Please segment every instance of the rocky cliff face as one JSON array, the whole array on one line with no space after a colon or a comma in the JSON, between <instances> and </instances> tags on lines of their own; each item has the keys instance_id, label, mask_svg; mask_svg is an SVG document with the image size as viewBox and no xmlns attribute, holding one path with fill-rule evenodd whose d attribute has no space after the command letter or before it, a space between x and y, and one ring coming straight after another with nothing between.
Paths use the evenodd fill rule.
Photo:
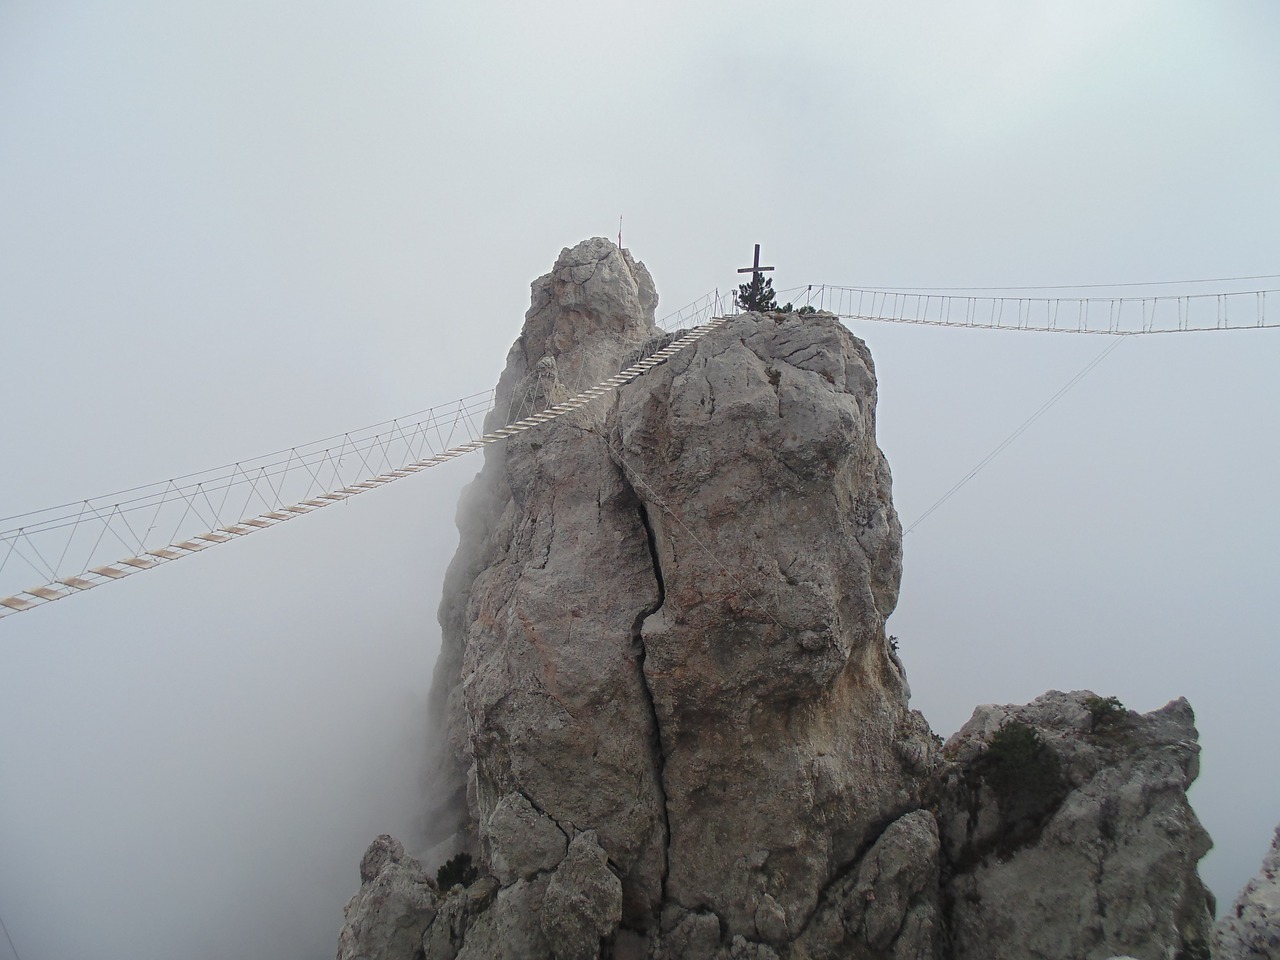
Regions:
<instances>
[{"instance_id":1,"label":"rocky cliff face","mask_svg":"<svg viewBox=\"0 0 1280 960\"><path fill-rule=\"evenodd\" d=\"M432 958L1106 957L1126 951L1139 958L1199 956L1212 914L1194 867L1209 845L1184 798L1196 770L1195 729L1183 701L1143 718L1087 694L1051 694L1026 707L984 708L944 749L909 703L905 674L883 627L897 600L902 534L891 502L889 470L875 440L875 371L867 347L829 316L747 313L584 411L491 448L459 511L462 544L448 575L441 611L444 642L434 681L437 854L466 849L480 867L477 882L426 896L417 864L371 848L360 894L349 904L340 957ZM501 379L491 427L552 404L670 341L652 325L656 294L646 269L599 238L563 251L552 273L533 283L533 303Z\"/></svg>"}]
</instances>

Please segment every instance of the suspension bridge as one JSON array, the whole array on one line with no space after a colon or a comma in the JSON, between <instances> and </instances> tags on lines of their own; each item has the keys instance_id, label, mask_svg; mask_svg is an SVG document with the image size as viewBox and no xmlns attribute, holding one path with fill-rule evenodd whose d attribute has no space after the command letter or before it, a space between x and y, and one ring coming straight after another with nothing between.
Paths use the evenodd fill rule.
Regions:
<instances>
[{"instance_id":1,"label":"suspension bridge","mask_svg":"<svg viewBox=\"0 0 1280 960\"><path fill-rule=\"evenodd\" d=\"M498 411L493 388L389 420L248 460L76 502L0 519L0 618L25 612L282 524L464 456L577 411L670 359L739 315L733 294L713 290L660 321L659 327L676 335L670 343L597 384L567 383L568 397L542 409L532 409L536 390ZM980 291L956 288L877 289L819 284L777 291L797 309L825 311L848 323L861 321L970 329L1125 337L1276 328L1277 288L1241 290L1222 285L1277 278L1257 276L1181 282L1183 287L1216 282L1217 291L1188 293L1151 292L1164 284L1109 284L1105 295L1080 294L1085 288L1021 288ZM912 525L918 524L1097 364L1109 350L1097 358Z\"/></svg>"}]
</instances>

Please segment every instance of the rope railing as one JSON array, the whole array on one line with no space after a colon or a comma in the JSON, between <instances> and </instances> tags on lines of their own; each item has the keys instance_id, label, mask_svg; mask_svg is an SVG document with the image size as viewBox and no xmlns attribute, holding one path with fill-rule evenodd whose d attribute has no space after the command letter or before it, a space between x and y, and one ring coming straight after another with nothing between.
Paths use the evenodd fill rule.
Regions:
<instances>
[{"instance_id":1,"label":"rope railing","mask_svg":"<svg viewBox=\"0 0 1280 960\"><path fill-rule=\"evenodd\" d=\"M1129 335L1255 329L1280 325L1276 309L1278 289L1231 291L1211 293L1096 296L1004 296L923 291L897 291L820 284L794 288L781 293L791 296L797 306L832 312L843 319L935 326L1054 333Z\"/></svg>"},{"instance_id":2,"label":"rope railing","mask_svg":"<svg viewBox=\"0 0 1280 960\"><path fill-rule=\"evenodd\" d=\"M493 404L493 390L429 410L410 422L394 420L389 428L342 434L337 448L323 441L225 467L112 495L8 518L0 523L21 522L0 532L0 574L17 558L47 582L0 598L0 618L59 600L275 526L473 452L576 411L657 366L733 318L724 315L689 330L668 345L567 400L483 434L480 425ZM152 532L170 520L178 514L177 530L192 517L203 531L180 539L176 535L158 538L165 545L148 548ZM89 544L88 561L67 566L73 547ZM120 546L130 553L122 559L93 566L104 549L119 557ZM289 480L306 486L303 493L292 501L287 493ZM243 506L228 503L232 489L245 495ZM365 479L348 480L344 465Z\"/></svg>"},{"instance_id":3,"label":"rope railing","mask_svg":"<svg viewBox=\"0 0 1280 960\"><path fill-rule=\"evenodd\" d=\"M145 563L148 543L189 544L188 553L207 545L195 531L225 534L246 525L283 522L280 516L296 517L308 502L357 485L368 478L422 461L481 436L483 424L495 405L494 388L400 417L249 459L162 481L0 519L0 595L38 578L48 582L33 595L44 599L69 587L82 590L103 581L93 571L126 552ZM656 321L661 330L672 331L700 325L725 312L726 297L713 290ZM0 601L0 618L16 610L20 594ZM518 420L534 410L511 411L507 419ZM142 570L137 562L125 566Z\"/></svg>"},{"instance_id":4,"label":"rope railing","mask_svg":"<svg viewBox=\"0 0 1280 960\"><path fill-rule=\"evenodd\" d=\"M662 330L689 331L661 350L608 379L580 392L531 416L523 403L505 414L509 425L487 434L481 430L495 403L495 390L487 390L402 417L244 461L99 497L0 519L0 617L9 616L273 526L471 452L575 410L660 363L740 312L732 289L711 291L657 322ZM778 291L778 301L852 320L1033 332L1129 335L1270 328L1279 325L1274 315L1275 289L1208 293L1081 296L997 296L972 291L888 290L819 284ZM17 587L19 578L44 580L44 584L1 596Z\"/></svg>"}]
</instances>

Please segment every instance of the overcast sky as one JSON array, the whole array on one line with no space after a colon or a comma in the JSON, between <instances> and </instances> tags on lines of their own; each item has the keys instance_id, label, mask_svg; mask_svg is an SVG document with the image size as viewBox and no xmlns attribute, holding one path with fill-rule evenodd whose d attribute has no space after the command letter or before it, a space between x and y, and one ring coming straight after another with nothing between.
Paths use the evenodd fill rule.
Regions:
<instances>
[{"instance_id":1,"label":"overcast sky","mask_svg":"<svg viewBox=\"0 0 1280 960\"><path fill-rule=\"evenodd\" d=\"M733 282L758 241L780 287L814 283L884 286L1084 284L1279 274L1280 6L1260 2L734 3L126 2L87 4L0 0L0 410L5 411L0 514L6 516L256 456L491 387L528 306L528 286L568 244L616 232L654 274L665 312ZM479 465L464 460L288 526L0 623L0 912L23 958L329 958L364 847L378 832L417 835L423 704L439 637L435 616L458 490ZM1191 799L1217 845L1202 873L1224 901L1256 870L1280 811L1276 570L1280 569L1279 330L1128 339L1012 446L907 538L903 596L893 620L919 708L947 736L982 702L1024 702L1049 689L1089 688L1146 711L1185 694L1196 708L1204 765ZM1108 344L1098 338L861 325L880 372L880 439L894 469L896 506L908 525Z\"/></svg>"}]
</instances>

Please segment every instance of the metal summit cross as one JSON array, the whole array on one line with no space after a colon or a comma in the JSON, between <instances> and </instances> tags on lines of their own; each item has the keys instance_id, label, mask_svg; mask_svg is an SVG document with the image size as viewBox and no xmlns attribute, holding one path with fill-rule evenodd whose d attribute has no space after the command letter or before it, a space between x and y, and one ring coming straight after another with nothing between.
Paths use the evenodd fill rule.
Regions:
<instances>
[{"instance_id":1,"label":"metal summit cross","mask_svg":"<svg viewBox=\"0 0 1280 960\"><path fill-rule=\"evenodd\" d=\"M737 273L752 273L752 283L757 282L757 279L763 272L772 271L776 268L769 266L761 267L759 263L760 257L760 244L754 244L754 258L752 267L738 269Z\"/></svg>"}]
</instances>

